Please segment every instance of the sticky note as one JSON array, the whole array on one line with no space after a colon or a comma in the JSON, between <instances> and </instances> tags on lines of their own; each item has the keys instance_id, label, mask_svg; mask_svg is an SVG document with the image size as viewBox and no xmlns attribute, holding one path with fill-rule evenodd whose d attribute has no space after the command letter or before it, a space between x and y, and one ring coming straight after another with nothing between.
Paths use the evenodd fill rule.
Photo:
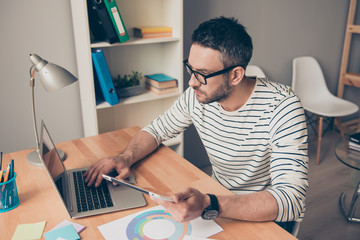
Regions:
<instances>
[{"instance_id":1,"label":"sticky note","mask_svg":"<svg viewBox=\"0 0 360 240\"><path fill-rule=\"evenodd\" d=\"M46 222L47 221L42 221L44 222L40 222L28 224L19 224L16 229L12 237L12 240L22 240L39 239L41 238Z\"/></svg>"},{"instance_id":2,"label":"sticky note","mask_svg":"<svg viewBox=\"0 0 360 240\"><path fill-rule=\"evenodd\" d=\"M86 227L80 224L72 222L68 220L63 220L63 221L50 230L51 231L68 225L73 225L73 226L75 229L77 233L79 233L85 229Z\"/></svg>"},{"instance_id":3,"label":"sticky note","mask_svg":"<svg viewBox=\"0 0 360 240\"><path fill-rule=\"evenodd\" d=\"M50 231L44 234L46 240L56 240L60 238L61 240L61 238L69 240L76 240L80 239L80 237L73 226L74 225L66 225L66 226Z\"/></svg>"}]
</instances>

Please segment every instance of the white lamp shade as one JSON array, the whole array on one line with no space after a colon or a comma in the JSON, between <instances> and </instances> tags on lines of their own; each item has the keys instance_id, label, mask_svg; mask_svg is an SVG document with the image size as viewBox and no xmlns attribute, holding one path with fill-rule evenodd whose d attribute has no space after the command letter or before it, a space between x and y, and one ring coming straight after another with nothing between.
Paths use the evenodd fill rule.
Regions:
<instances>
[{"instance_id":1,"label":"white lamp shade","mask_svg":"<svg viewBox=\"0 0 360 240\"><path fill-rule=\"evenodd\" d=\"M75 76L65 69L57 65L52 63L48 63L47 61L42 59L42 58L35 54L30 54L30 59L32 63L35 67L37 71L40 78L40 80L44 88L48 91L52 91L57 90L73 83L77 81L77 79Z\"/></svg>"}]
</instances>

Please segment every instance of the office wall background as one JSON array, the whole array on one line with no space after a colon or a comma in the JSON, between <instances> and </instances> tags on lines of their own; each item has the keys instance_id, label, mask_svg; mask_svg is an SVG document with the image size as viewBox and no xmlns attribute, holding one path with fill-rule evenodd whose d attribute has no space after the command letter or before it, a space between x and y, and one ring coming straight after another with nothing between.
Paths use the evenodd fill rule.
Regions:
<instances>
[{"instance_id":1,"label":"office wall background","mask_svg":"<svg viewBox=\"0 0 360 240\"><path fill-rule=\"evenodd\" d=\"M21 0L3 2L0 12L0 30L1 34L0 41L0 122L0 151L9 152L35 147L35 140L33 128L31 106L31 93L29 71L31 64L29 58L29 53L37 53L40 57L66 68L77 77L77 72L71 14L69 0ZM84 136L83 135L78 82L55 92L46 92L38 80L35 87L35 99L38 124L42 118L46 122L48 129L53 136L55 142L60 142Z\"/></svg>"},{"instance_id":2,"label":"office wall background","mask_svg":"<svg viewBox=\"0 0 360 240\"><path fill-rule=\"evenodd\" d=\"M247 29L248 33L252 36L254 48L253 57L250 63L260 66L271 80L285 84L291 85L292 69L292 59L297 56L310 55L318 60L323 70L329 88L332 93L336 94L339 74L344 36L349 4L349 0L342 1L334 0L244 0L184 0L184 59L188 56L192 31L202 22L210 18L223 15L229 17L236 17ZM208 163L207 157L195 130L191 128L185 132L185 158L200 167L205 167ZM359 37L355 35L353 39L353 45L350 66L350 70L356 72L360 71L359 56ZM355 102L360 106L359 89L346 87L344 98ZM187 86L187 79L184 79L184 86ZM358 17L355 22L359 24Z\"/></svg>"},{"instance_id":3,"label":"office wall background","mask_svg":"<svg viewBox=\"0 0 360 240\"><path fill-rule=\"evenodd\" d=\"M203 21L216 16L233 16L246 26L248 31L253 38L254 48L254 54L251 63L259 65L272 80L290 85L291 81L291 61L293 57L304 55L311 55L317 58L324 71L330 91L336 93L349 0L340 1L336 0L271 0L184 0L184 58L188 55L192 31ZM30 53L36 53L48 61L53 62L66 68L77 76L77 71L70 6L70 0L57 1L53 0L21 0L19 1L7 1L0 10L0 48L1 52L0 65L0 151L9 152L35 147L31 110L31 89L29 85ZM56 143L84 136L83 135L78 83L67 87L58 91L47 93L38 81L36 87L36 108L38 120L44 119ZM190 129L185 134L185 157L200 167L207 165L207 158L200 142L196 137L194 130ZM360 72L359 58L360 42L359 37L355 35L351 58L350 71ZM359 90L346 87L345 98L353 101L360 105ZM357 17L355 23L360 24Z\"/></svg>"}]
</instances>

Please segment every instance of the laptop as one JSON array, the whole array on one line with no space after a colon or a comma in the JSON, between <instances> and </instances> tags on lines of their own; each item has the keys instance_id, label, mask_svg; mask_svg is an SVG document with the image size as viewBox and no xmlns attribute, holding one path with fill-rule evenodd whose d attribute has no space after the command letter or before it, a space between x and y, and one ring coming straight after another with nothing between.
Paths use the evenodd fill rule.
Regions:
<instances>
[{"instance_id":1,"label":"laptop","mask_svg":"<svg viewBox=\"0 0 360 240\"><path fill-rule=\"evenodd\" d=\"M119 185L115 186L110 182L103 180L101 185L98 188L86 186L83 175L88 168L82 168L67 170L62 162L54 144L46 127L44 121L41 122L40 152L40 156L47 173L51 180L68 213L71 218L78 218L96 215L122 210L145 206L146 202L142 193L123 185ZM134 176L132 174L127 181L135 182ZM109 174L114 176L117 172L109 173Z\"/></svg>"}]
</instances>

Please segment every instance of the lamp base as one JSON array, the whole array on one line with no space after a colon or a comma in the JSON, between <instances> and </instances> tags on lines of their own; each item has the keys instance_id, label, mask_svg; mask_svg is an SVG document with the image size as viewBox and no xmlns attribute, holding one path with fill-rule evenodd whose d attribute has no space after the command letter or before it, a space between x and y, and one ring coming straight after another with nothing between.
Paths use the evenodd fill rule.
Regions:
<instances>
[{"instance_id":1,"label":"lamp base","mask_svg":"<svg viewBox=\"0 0 360 240\"><path fill-rule=\"evenodd\" d=\"M39 157L39 154L37 150L35 149L34 151L30 152L27 156L27 160L30 165L37 166L43 166L43 164ZM57 151L59 155L61 160L64 161L66 158L66 153L63 151L59 149L57 149Z\"/></svg>"}]
</instances>

